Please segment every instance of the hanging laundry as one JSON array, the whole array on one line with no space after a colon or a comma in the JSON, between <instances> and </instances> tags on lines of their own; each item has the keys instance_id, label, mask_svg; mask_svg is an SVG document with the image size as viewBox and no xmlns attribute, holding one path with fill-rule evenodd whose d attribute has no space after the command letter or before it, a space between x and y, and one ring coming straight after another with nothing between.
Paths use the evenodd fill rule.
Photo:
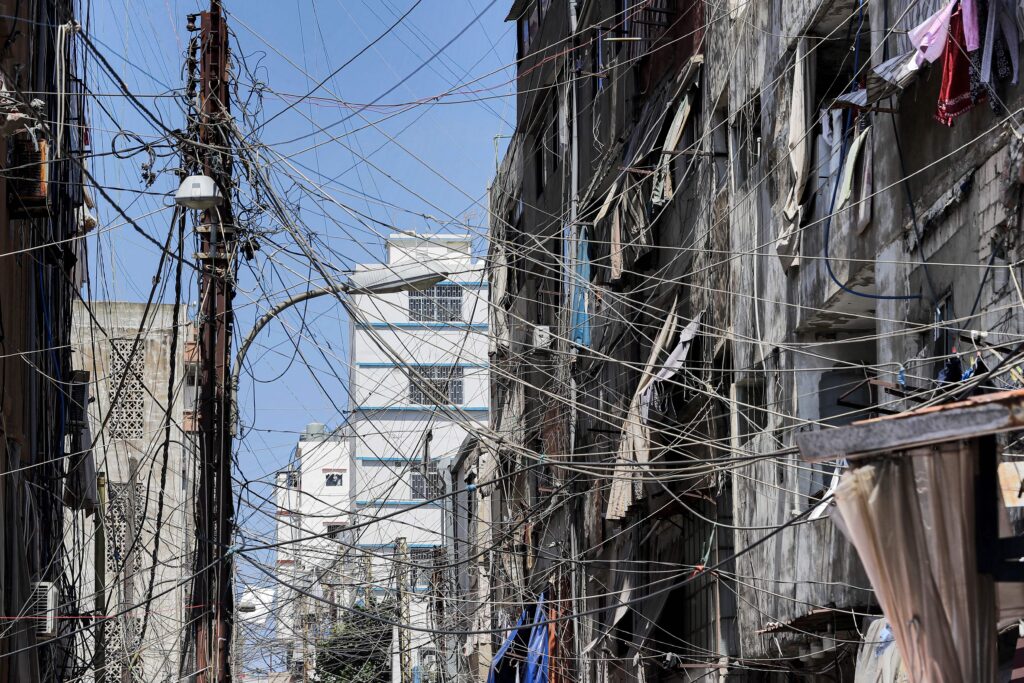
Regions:
<instances>
[{"instance_id":1,"label":"hanging laundry","mask_svg":"<svg viewBox=\"0 0 1024 683\"><path fill-rule=\"evenodd\" d=\"M984 0L962 0L961 8L963 15L965 42L966 49L970 52L977 50L981 47L979 23L978 3Z\"/></svg>"},{"instance_id":2,"label":"hanging laundry","mask_svg":"<svg viewBox=\"0 0 1024 683\"><path fill-rule=\"evenodd\" d=\"M946 359L936 378L937 382L940 386L947 384L960 382L963 374L961 361L959 357L954 355Z\"/></svg>"},{"instance_id":3,"label":"hanging laundry","mask_svg":"<svg viewBox=\"0 0 1024 683\"><path fill-rule=\"evenodd\" d=\"M943 61L942 80L937 111L935 116L938 121L948 126L952 126L955 119L973 108L978 102L971 86L971 62L965 47L963 13L959 9L951 16ZM985 97L982 92L979 97Z\"/></svg>"},{"instance_id":4,"label":"hanging laundry","mask_svg":"<svg viewBox=\"0 0 1024 683\"><path fill-rule=\"evenodd\" d=\"M987 11L984 47L981 65L981 81L988 84L1011 77L1011 84L1017 85L1019 66L1019 35L1016 12L1008 0L989 0Z\"/></svg>"},{"instance_id":5,"label":"hanging laundry","mask_svg":"<svg viewBox=\"0 0 1024 683\"><path fill-rule=\"evenodd\" d=\"M959 0L951 0L948 3L915 28L909 31L908 36L915 50L914 55L907 64L906 68L910 71L917 70L926 62L935 62L944 52L952 14Z\"/></svg>"},{"instance_id":6,"label":"hanging laundry","mask_svg":"<svg viewBox=\"0 0 1024 683\"><path fill-rule=\"evenodd\" d=\"M858 159L863 148L871 127L867 126L857 136L852 143L846 159L841 180L838 198L835 209L837 211L845 207L853 192L853 185Z\"/></svg>"}]
</instances>

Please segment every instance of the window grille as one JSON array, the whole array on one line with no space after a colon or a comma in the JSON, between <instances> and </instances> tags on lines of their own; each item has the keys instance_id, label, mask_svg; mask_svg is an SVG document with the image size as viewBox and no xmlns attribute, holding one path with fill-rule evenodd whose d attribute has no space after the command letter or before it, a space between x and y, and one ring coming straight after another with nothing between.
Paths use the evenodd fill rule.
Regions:
<instances>
[{"instance_id":1,"label":"window grille","mask_svg":"<svg viewBox=\"0 0 1024 683\"><path fill-rule=\"evenodd\" d=\"M123 483L111 482L108 486L109 498L105 521L106 533L106 564L108 580L114 576L122 591L134 587L134 579L142 570L142 543L134 540L131 536L140 534L145 516L142 501L146 490L141 482ZM102 683L121 683L126 680L136 683L144 680L141 668L129 655L138 652L142 646L140 638L142 617L122 614L104 621L105 647L108 662L120 662L120 664L109 665L102 679Z\"/></svg>"},{"instance_id":2,"label":"window grille","mask_svg":"<svg viewBox=\"0 0 1024 683\"><path fill-rule=\"evenodd\" d=\"M103 683L122 683L127 680L133 683L140 683L145 680L143 668L140 659L133 656L142 649L142 616L119 615L108 619L103 623L104 638L107 666L101 678L96 678Z\"/></svg>"},{"instance_id":3,"label":"window grille","mask_svg":"<svg viewBox=\"0 0 1024 683\"><path fill-rule=\"evenodd\" d=\"M343 485L343 473L325 473L325 485L328 487L335 487Z\"/></svg>"},{"instance_id":4,"label":"window grille","mask_svg":"<svg viewBox=\"0 0 1024 683\"><path fill-rule=\"evenodd\" d=\"M414 291L409 293L409 315L410 321L419 322L456 322L462 320L462 307L463 295L461 286L452 284L432 286L421 291Z\"/></svg>"},{"instance_id":5,"label":"window grille","mask_svg":"<svg viewBox=\"0 0 1024 683\"><path fill-rule=\"evenodd\" d=\"M412 470L410 481L412 499L419 500L431 500L444 495L445 491L444 481L438 469L436 461L431 461L428 465L426 474L418 467Z\"/></svg>"},{"instance_id":6,"label":"window grille","mask_svg":"<svg viewBox=\"0 0 1024 683\"><path fill-rule=\"evenodd\" d=\"M327 538L335 540L339 540L342 536L346 525L338 523L325 523L325 529L327 534Z\"/></svg>"},{"instance_id":7,"label":"window grille","mask_svg":"<svg viewBox=\"0 0 1024 683\"><path fill-rule=\"evenodd\" d=\"M145 495L145 489L139 481L134 484L112 482L108 484L109 498L106 523L106 549L107 573L114 576L131 575L142 570L141 543L132 542L132 536L140 534L144 520L144 511L142 501Z\"/></svg>"},{"instance_id":8,"label":"window grille","mask_svg":"<svg viewBox=\"0 0 1024 683\"><path fill-rule=\"evenodd\" d=\"M144 342L138 342L134 339L111 339L110 344L110 352L108 386L110 404L109 435L111 439L141 439L144 434L144 389L145 353Z\"/></svg>"},{"instance_id":9,"label":"window grille","mask_svg":"<svg viewBox=\"0 0 1024 683\"><path fill-rule=\"evenodd\" d=\"M410 372L409 403L415 405L435 405L442 401L446 404L459 405L463 403L464 398L463 375L463 367L458 367L419 366Z\"/></svg>"}]
</instances>

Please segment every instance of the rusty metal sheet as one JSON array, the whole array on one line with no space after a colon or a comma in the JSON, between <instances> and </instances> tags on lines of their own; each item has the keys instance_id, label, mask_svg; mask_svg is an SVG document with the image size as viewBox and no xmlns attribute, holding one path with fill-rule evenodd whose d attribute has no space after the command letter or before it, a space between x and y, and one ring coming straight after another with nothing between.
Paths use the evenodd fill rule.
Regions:
<instances>
[{"instance_id":1,"label":"rusty metal sheet","mask_svg":"<svg viewBox=\"0 0 1024 683\"><path fill-rule=\"evenodd\" d=\"M822 462L844 458L853 459L871 456L883 452L992 434L1024 428L1024 390L988 394L955 403L924 408L896 415L858 422L842 428L797 434L796 439L802 459L808 462Z\"/></svg>"}]
</instances>

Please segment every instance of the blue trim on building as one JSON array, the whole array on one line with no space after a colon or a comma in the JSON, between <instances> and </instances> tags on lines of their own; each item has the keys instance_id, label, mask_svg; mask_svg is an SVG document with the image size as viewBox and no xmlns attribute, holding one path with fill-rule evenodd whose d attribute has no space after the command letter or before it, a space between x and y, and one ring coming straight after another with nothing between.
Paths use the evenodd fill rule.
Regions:
<instances>
[{"instance_id":1,"label":"blue trim on building","mask_svg":"<svg viewBox=\"0 0 1024 683\"><path fill-rule=\"evenodd\" d=\"M440 285L456 285L469 288L489 288L489 283L482 281L469 281L463 282L457 281L445 280L438 283Z\"/></svg>"},{"instance_id":2,"label":"blue trim on building","mask_svg":"<svg viewBox=\"0 0 1024 683\"><path fill-rule=\"evenodd\" d=\"M353 411L364 412L433 412L439 409L443 409L455 412L488 412L490 407L444 406L357 406Z\"/></svg>"},{"instance_id":3,"label":"blue trim on building","mask_svg":"<svg viewBox=\"0 0 1024 683\"><path fill-rule=\"evenodd\" d=\"M403 363L381 362L360 362L355 365L365 368L396 368L415 367L419 368L424 367L457 367L477 369L485 369L490 366L485 363L421 363L415 362Z\"/></svg>"},{"instance_id":4,"label":"blue trim on building","mask_svg":"<svg viewBox=\"0 0 1024 683\"><path fill-rule=\"evenodd\" d=\"M391 507L418 506L432 507L441 505L440 501L428 501L420 499L421 500L357 500L355 503L360 506Z\"/></svg>"},{"instance_id":5,"label":"blue trim on building","mask_svg":"<svg viewBox=\"0 0 1024 683\"><path fill-rule=\"evenodd\" d=\"M380 462L384 463L391 462L413 462L421 459L420 458L399 456L391 457L369 456L356 456L356 460L367 462Z\"/></svg>"},{"instance_id":6,"label":"blue trim on building","mask_svg":"<svg viewBox=\"0 0 1024 683\"><path fill-rule=\"evenodd\" d=\"M488 330L488 323L442 322L356 322L357 328L363 329L367 328L384 329L396 328L401 329L440 329L463 330L471 329L476 330Z\"/></svg>"},{"instance_id":7,"label":"blue trim on building","mask_svg":"<svg viewBox=\"0 0 1024 683\"><path fill-rule=\"evenodd\" d=\"M360 543L356 545L357 548L372 549L386 549L395 547L394 543ZM433 544L429 543L411 543L407 546L411 549L432 549L444 546L440 543Z\"/></svg>"}]
</instances>

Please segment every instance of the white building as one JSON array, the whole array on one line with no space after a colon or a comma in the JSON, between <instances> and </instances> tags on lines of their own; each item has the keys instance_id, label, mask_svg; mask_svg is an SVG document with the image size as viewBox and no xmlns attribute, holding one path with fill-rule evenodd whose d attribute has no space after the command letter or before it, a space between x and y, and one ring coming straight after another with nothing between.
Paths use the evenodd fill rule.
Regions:
<instances>
[{"instance_id":1,"label":"white building","mask_svg":"<svg viewBox=\"0 0 1024 683\"><path fill-rule=\"evenodd\" d=\"M277 571L282 587L277 591L276 634L288 670L296 681L309 680L314 670L314 645L320 634L319 629L332 620L323 616L337 617L325 607L330 601L351 602L352 581L346 568L348 540L343 528L350 523L351 508L348 445L340 435L330 432L320 423L310 423L297 444L292 467L278 473L276 478L277 542L285 543L277 551Z\"/></svg>"},{"instance_id":2,"label":"white building","mask_svg":"<svg viewBox=\"0 0 1024 683\"><path fill-rule=\"evenodd\" d=\"M350 415L348 435L352 462L351 492L355 522L376 521L356 529L351 541L363 559L354 565L368 568L359 579L370 584L378 600L394 597L398 575L405 574L403 621L426 628L430 622L430 582L436 549L445 546L446 529L444 471L470 429L486 425L488 416L488 369L487 292L482 261L472 259L472 241L468 235L422 235L390 235L386 247L386 262L390 267L412 261L437 263L449 278L425 291L355 296L351 334ZM392 642L392 679L399 682L402 665L409 667L413 681L430 679L430 670L437 667L441 647L426 632L407 630ZM408 545L408 556L395 548L399 538ZM403 663L399 644L408 644L407 657Z\"/></svg>"}]
</instances>

